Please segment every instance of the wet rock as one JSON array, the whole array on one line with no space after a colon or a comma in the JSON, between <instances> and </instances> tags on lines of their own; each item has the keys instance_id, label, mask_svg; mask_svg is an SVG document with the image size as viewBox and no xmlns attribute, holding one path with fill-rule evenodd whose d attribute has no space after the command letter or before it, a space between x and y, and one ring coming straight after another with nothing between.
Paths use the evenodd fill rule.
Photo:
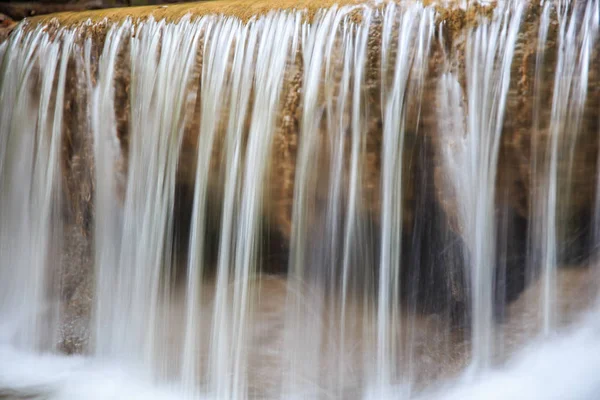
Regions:
<instances>
[{"instance_id":1,"label":"wet rock","mask_svg":"<svg viewBox=\"0 0 600 400\"><path fill-rule=\"evenodd\" d=\"M9 17L1 13L0 14L0 42L2 42L7 39L12 31L16 26L16 22Z\"/></svg>"}]
</instances>

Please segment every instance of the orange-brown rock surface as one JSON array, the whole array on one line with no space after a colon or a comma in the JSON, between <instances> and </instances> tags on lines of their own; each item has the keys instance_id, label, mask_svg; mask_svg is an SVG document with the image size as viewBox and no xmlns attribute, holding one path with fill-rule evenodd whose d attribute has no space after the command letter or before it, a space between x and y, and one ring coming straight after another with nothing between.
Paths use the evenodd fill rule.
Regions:
<instances>
[{"instance_id":1,"label":"orange-brown rock surface","mask_svg":"<svg viewBox=\"0 0 600 400\"><path fill-rule=\"evenodd\" d=\"M6 40L16 25L16 22L11 19L11 18L5 15L0 13L0 42Z\"/></svg>"}]
</instances>

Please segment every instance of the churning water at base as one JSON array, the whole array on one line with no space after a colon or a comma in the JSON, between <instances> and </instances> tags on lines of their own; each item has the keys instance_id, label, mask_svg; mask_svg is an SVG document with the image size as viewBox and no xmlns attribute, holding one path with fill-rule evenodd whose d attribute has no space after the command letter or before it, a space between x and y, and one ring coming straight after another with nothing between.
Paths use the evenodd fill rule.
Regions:
<instances>
[{"instance_id":1,"label":"churning water at base","mask_svg":"<svg viewBox=\"0 0 600 400\"><path fill-rule=\"evenodd\" d=\"M598 241L598 147L600 143L599 1L514 1L466 10L429 6L413 2L337 6L308 15L305 11L276 11L244 21L229 16L187 16L175 23L156 20L88 23L73 27L21 25L0 48L0 398L101 399L244 398L485 399L503 398L594 399L600 395L600 321L595 300L600 277L594 256Z\"/></svg>"},{"instance_id":2,"label":"churning water at base","mask_svg":"<svg viewBox=\"0 0 600 400\"><path fill-rule=\"evenodd\" d=\"M585 400L597 398L600 388L596 372L600 365L600 328L598 324L598 313L587 314L579 326L553 338L528 346L501 368L490 370L474 379L468 378L445 382L435 389L410 397L408 387L390 386L375 393L366 392L361 398L368 399L398 399L413 398L418 400L521 399L561 399ZM185 398L176 386L157 383L117 364L102 363L90 358L32 354L16 351L12 348L1 348L0 353L3 368L0 373L1 397L6 398L24 398L61 400L88 399L134 399L171 400ZM212 399L218 397L200 394L199 399Z\"/></svg>"}]
</instances>

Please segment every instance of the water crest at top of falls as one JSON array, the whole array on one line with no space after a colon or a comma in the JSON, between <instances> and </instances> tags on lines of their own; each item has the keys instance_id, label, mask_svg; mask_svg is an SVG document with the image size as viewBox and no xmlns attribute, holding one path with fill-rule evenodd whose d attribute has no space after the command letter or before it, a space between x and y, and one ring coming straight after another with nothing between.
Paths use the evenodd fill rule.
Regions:
<instances>
[{"instance_id":1,"label":"water crest at top of falls","mask_svg":"<svg viewBox=\"0 0 600 400\"><path fill-rule=\"evenodd\" d=\"M600 1L512 1L495 4L427 4L412 2L337 5L314 12L278 10L246 19L222 15L186 16L176 21L126 18L119 22L83 22L73 25L22 23L0 47L0 395L48 398L343 398L562 398L593 399L600 388L590 372L600 364L596 296L599 193L600 83ZM537 388L523 381L523 371L549 386Z\"/></svg>"}]
</instances>

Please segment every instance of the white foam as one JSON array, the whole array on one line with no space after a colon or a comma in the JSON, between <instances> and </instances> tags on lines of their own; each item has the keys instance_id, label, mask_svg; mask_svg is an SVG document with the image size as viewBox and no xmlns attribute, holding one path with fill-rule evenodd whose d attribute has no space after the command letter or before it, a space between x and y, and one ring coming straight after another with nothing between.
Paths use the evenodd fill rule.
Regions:
<instances>
[{"instance_id":1,"label":"white foam","mask_svg":"<svg viewBox=\"0 0 600 400\"><path fill-rule=\"evenodd\" d=\"M491 370L478 376L452 381L434 390L413 397L409 387L390 386L387 390L365 393L364 399L468 400L524 399L565 400L597 400L600 395L600 379L597 372L600 368L600 310L587 315L576 327L558 336L539 342L532 343L500 368ZM0 397L25 397L35 399L64 400L86 399L91 400L121 399L133 400L137 399L166 400L186 398L183 393L167 385L159 385L133 371L124 369L119 365L102 363L95 359L79 356L43 355L18 351L8 347L0 347Z\"/></svg>"},{"instance_id":2,"label":"white foam","mask_svg":"<svg viewBox=\"0 0 600 400\"><path fill-rule=\"evenodd\" d=\"M69 356L50 354L43 355L15 350L9 347L0 347L0 398L21 398L59 400L106 400L113 399L134 400L138 399L151 400L159 400L178 399L182 397L174 390L166 386L160 386L152 382L147 378L122 368L118 365L101 363L96 360L80 356Z\"/></svg>"},{"instance_id":3,"label":"white foam","mask_svg":"<svg viewBox=\"0 0 600 400\"><path fill-rule=\"evenodd\" d=\"M597 373L600 369L600 313L596 311L587 315L579 325L568 332L541 342L533 343L521 351L500 369L493 369L475 378L450 384L432 393L422 396L420 400L430 399L449 400L511 399L578 400L594 400L600 398L600 377Z\"/></svg>"}]
</instances>

